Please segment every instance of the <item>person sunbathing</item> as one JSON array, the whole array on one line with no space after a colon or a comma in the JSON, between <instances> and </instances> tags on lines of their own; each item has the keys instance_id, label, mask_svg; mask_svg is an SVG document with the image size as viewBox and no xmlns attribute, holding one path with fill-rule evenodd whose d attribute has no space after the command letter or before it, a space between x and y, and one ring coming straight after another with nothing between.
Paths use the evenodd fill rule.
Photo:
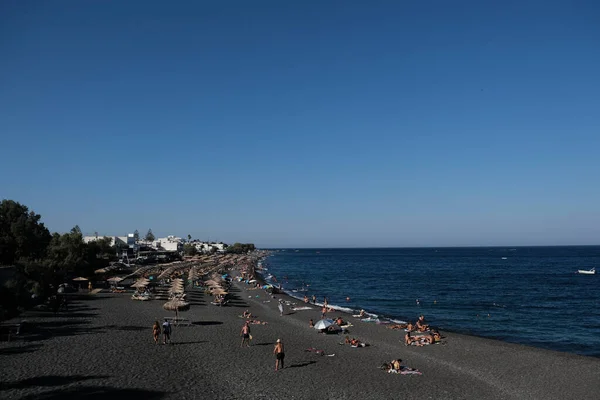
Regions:
<instances>
[{"instance_id":1,"label":"person sunbathing","mask_svg":"<svg viewBox=\"0 0 600 400\"><path fill-rule=\"evenodd\" d=\"M408 322L407 326L406 327L406 331L409 332L410 332L415 330L415 326L411 323L413 322Z\"/></svg>"},{"instance_id":2,"label":"person sunbathing","mask_svg":"<svg viewBox=\"0 0 600 400\"><path fill-rule=\"evenodd\" d=\"M431 339L430 342L431 344L441 342L442 338L440 333L438 331L434 330L432 330L430 334Z\"/></svg>"},{"instance_id":3,"label":"person sunbathing","mask_svg":"<svg viewBox=\"0 0 600 400\"><path fill-rule=\"evenodd\" d=\"M353 347L366 347L367 345L368 344L364 343L357 339L354 338L350 340L350 345Z\"/></svg>"},{"instance_id":4,"label":"person sunbathing","mask_svg":"<svg viewBox=\"0 0 600 400\"><path fill-rule=\"evenodd\" d=\"M363 309L361 309L359 315L360 318L362 318L366 316L365 314L365 310Z\"/></svg>"},{"instance_id":5,"label":"person sunbathing","mask_svg":"<svg viewBox=\"0 0 600 400\"><path fill-rule=\"evenodd\" d=\"M405 335L405 344L408 345L414 344L418 346L422 346L423 345L421 341L422 337L416 337L411 335L411 332L407 332Z\"/></svg>"},{"instance_id":6,"label":"person sunbathing","mask_svg":"<svg viewBox=\"0 0 600 400\"><path fill-rule=\"evenodd\" d=\"M407 328L407 325L405 324L390 324L392 325L387 325L386 328L394 330L398 330Z\"/></svg>"},{"instance_id":7,"label":"person sunbathing","mask_svg":"<svg viewBox=\"0 0 600 400\"><path fill-rule=\"evenodd\" d=\"M429 329L429 325L426 322L423 315L420 315L418 321L417 319L416 325L417 329L421 332L424 332L428 330Z\"/></svg>"},{"instance_id":8,"label":"person sunbathing","mask_svg":"<svg viewBox=\"0 0 600 400\"><path fill-rule=\"evenodd\" d=\"M340 317L338 317L336 321L336 324L340 326L340 328L343 324L344 326L344 322L342 318Z\"/></svg>"},{"instance_id":9,"label":"person sunbathing","mask_svg":"<svg viewBox=\"0 0 600 400\"><path fill-rule=\"evenodd\" d=\"M251 318L252 316L251 312L248 311L250 310L245 310L242 315L245 318Z\"/></svg>"}]
</instances>

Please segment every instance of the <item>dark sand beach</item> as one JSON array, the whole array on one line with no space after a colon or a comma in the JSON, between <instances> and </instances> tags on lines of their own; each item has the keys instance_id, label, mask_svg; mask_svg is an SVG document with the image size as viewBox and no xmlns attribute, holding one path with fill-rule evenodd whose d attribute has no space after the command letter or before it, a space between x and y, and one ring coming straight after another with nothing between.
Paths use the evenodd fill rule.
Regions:
<instances>
[{"instance_id":1,"label":"dark sand beach","mask_svg":"<svg viewBox=\"0 0 600 400\"><path fill-rule=\"evenodd\" d=\"M27 320L21 339L0 343L1 370L0 399L128 398L160 399L391 399L597 399L600 392L600 359L550 351L486 339L444 332L446 345L406 346L402 343L403 333L335 312L351 322L350 335L369 343L369 348L355 348L340 344L345 336L321 334L308 326L308 319L320 320L320 309L293 311L291 306L285 306L285 316L279 316L276 300L261 290L249 290L245 284L235 283L231 290L232 300L226 308L210 305L211 297L196 289L187 291L192 309L180 314L192 322L190 327L173 327L173 345L154 345L152 337L152 322L175 314L162 309L163 301L135 302L126 294L99 293L72 300L68 311L59 313L31 312L17 320ZM239 317L247 308L267 325L251 325L252 347L240 348L240 330L245 320ZM378 367L396 358L404 359L402 364L422 371L422 375L389 374ZM285 344L285 369L275 372L274 344L279 337ZM275 296L303 307L300 301L283 296ZM323 349L325 355L304 351L309 348Z\"/></svg>"}]
</instances>

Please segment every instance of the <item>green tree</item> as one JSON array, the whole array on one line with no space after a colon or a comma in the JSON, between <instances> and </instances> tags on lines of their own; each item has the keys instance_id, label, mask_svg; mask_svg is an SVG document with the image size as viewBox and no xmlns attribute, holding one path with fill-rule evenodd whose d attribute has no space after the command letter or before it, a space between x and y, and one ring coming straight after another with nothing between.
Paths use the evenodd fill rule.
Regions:
<instances>
[{"instance_id":1,"label":"green tree","mask_svg":"<svg viewBox=\"0 0 600 400\"><path fill-rule=\"evenodd\" d=\"M137 229L134 232L134 239L136 243L139 242L140 237L139 232Z\"/></svg>"},{"instance_id":2,"label":"green tree","mask_svg":"<svg viewBox=\"0 0 600 400\"><path fill-rule=\"evenodd\" d=\"M27 207L19 203L12 200L3 200L0 204L0 265L12 265L21 258L34 259L42 258L51 239L50 231L40 222L41 216L29 211Z\"/></svg>"},{"instance_id":3,"label":"green tree","mask_svg":"<svg viewBox=\"0 0 600 400\"><path fill-rule=\"evenodd\" d=\"M244 244L236 242L232 245L227 247L225 250L226 253L239 254L246 254L255 250L255 245L251 243Z\"/></svg>"},{"instance_id":4,"label":"green tree","mask_svg":"<svg viewBox=\"0 0 600 400\"><path fill-rule=\"evenodd\" d=\"M45 263L58 278L63 278L67 273L81 274L85 274L88 258L88 252L86 244L83 241L83 237L78 226L75 226L70 232L62 235L54 233L51 241L48 247L47 256Z\"/></svg>"},{"instance_id":5,"label":"green tree","mask_svg":"<svg viewBox=\"0 0 600 400\"><path fill-rule=\"evenodd\" d=\"M151 229L149 229L145 237L145 239L147 242L151 242L155 240L155 238L154 234L153 234Z\"/></svg>"},{"instance_id":6,"label":"green tree","mask_svg":"<svg viewBox=\"0 0 600 400\"><path fill-rule=\"evenodd\" d=\"M197 250L195 246L194 245L190 243L186 243L185 245L184 243L184 254L188 256L193 256L197 254Z\"/></svg>"},{"instance_id":7,"label":"green tree","mask_svg":"<svg viewBox=\"0 0 600 400\"><path fill-rule=\"evenodd\" d=\"M191 242L192 237L189 233L187 236L188 240L188 242Z\"/></svg>"}]
</instances>

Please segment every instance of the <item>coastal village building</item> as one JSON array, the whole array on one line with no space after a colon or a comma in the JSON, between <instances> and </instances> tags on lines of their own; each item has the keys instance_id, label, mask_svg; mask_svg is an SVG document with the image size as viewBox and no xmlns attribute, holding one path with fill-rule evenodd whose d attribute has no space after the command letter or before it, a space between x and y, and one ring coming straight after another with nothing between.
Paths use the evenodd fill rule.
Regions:
<instances>
[{"instance_id":1,"label":"coastal village building","mask_svg":"<svg viewBox=\"0 0 600 400\"><path fill-rule=\"evenodd\" d=\"M96 241L105 238L110 238L110 246L121 245L125 245L132 249L136 250L137 244L133 233L126 236L110 236L104 235L84 236L83 239L84 243L88 243Z\"/></svg>"},{"instance_id":2,"label":"coastal village building","mask_svg":"<svg viewBox=\"0 0 600 400\"><path fill-rule=\"evenodd\" d=\"M197 252L208 253L211 251L213 247L217 249L218 252L224 252L227 245L221 242L215 243L217 242L211 242L193 241L192 243L196 248Z\"/></svg>"},{"instance_id":3,"label":"coastal village building","mask_svg":"<svg viewBox=\"0 0 600 400\"><path fill-rule=\"evenodd\" d=\"M146 241L142 239L136 241L133 233L122 236L98 235L90 236L84 236L83 240L86 244L103 238L109 238L111 246L119 245L129 247L135 254L139 250L147 251L153 249L160 252L183 252L186 240L176 236L172 235L157 239L151 242ZM203 253L208 253L215 251L223 253L229 245L222 242L215 242L194 240L189 243L194 245L197 251Z\"/></svg>"},{"instance_id":4,"label":"coastal village building","mask_svg":"<svg viewBox=\"0 0 600 400\"><path fill-rule=\"evenodd\" d=\"M156 248L157 250L161 250L175 252L179 252L183 251L184 242L182 238L177 237L170 235L165 238L159 238L152 243L152 247Z\"/></svg>"}]
</instances>

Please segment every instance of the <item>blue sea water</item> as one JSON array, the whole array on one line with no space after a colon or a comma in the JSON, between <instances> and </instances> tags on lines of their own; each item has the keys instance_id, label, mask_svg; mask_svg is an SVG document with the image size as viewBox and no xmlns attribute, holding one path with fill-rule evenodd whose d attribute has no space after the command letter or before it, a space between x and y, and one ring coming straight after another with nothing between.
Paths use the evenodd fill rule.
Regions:
<instances>
[{"instance_id":1,"label":"blue sea water","mask_svg":"<svg viewBox=\"0 0 600 400\"><path fill-rule=\"evenodd\" d=\"M600 357L600 275L580 275L575 271L600 266L600 246L566 246L562 247L412 248L351 249L292 249L278 250L265 260L266 274L274 275L285 291L299 298L304 297L303 284L309 296L315 294L320 302L326 295L330 304L357 310L364 309L381 317L404 321L414 321L419 314L424 314L429 323L442 329L555 350Z\"/></svg>"}]
</instances>

